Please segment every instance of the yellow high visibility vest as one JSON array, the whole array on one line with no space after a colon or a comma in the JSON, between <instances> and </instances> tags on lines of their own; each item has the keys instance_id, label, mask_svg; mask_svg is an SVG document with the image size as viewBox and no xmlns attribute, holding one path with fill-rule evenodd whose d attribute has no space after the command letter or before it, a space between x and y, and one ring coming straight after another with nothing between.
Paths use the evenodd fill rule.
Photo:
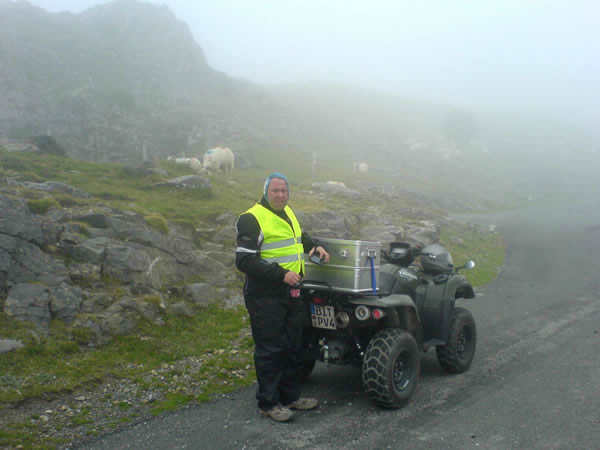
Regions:
<instances>
[{"instance_id":1,"label":"yellow high visibility vest","mask_svg":"<svg viewBox=\"0 0 600 450\"><path fill-rule=\"evenodd\" d=\"M260 254L261 258L269 262L276 262L285 269L293 271L297 273L304 273L304 261L303 256L304 250L301 238L302 233L300 225L295 215L289 206L285 206L284 210L292 224L292 228L288 222L260 204L259 202L245 212L252 214L258 221L263 237L263 241L260 247Z\"/></svg>"}]
</instances>

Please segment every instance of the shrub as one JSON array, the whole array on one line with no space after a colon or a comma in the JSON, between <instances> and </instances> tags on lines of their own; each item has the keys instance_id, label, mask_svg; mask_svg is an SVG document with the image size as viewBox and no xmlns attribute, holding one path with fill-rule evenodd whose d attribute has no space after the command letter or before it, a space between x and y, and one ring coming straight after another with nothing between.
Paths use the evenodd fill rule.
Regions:
<instances>
[{"instance_id":1,"label":"shrub","mask_svg":"<svg viewBox=\"0 0 600 450\"><path fill-rule=\"evenodd\" d=\"M72 329L72 336L77 344L84 345L88 344L93 340L94 334L92 330L88 328L82 327L76 327Z\"/></svg>"},{"instance_id":2,"label":"shrub","mask_svg":"<svg viewBox=\"0 0 600 450\"><path fill-rule=\"evenodd\" d=\"M27 201L30 210L34 213L38 214L42 214L46 213L49 209L53 207L58 208L61 206L55 199L50 197L40 199Z\"/></svg>"},{"instance_id":3,"label":"shrub","mask_svg":"<svg viewBox=\"0 0 600 450\"><path fill-rule=\"evenodd\" d=\"M86 203L70 195L66 194L59 194L55 196L55 197L59 204L63 207L69 207L78 206Z\"/></svg>"},{"instance_id":4,"label":"shrub","mask_svg":"<svg viewBox=\"0 0 600 450\"><path fill-rule=\"evenodd\" d=\"M162 302L161 298L157 295L145 295L142 300L157 307L161 307Z\"/></svg>"},{"instance_id":5,"label":"shrub","mask_svg":"<svg viewBox=\"0 0 600 450\"><path fill-rule=\"evenodd\" d=\"M90 231L89 226L87 223L79 221L73 221L69 223L72 225L73 230L77 232L86 237L90 237Z\"/></svg>"},{"instance_id":6,"label":"shrub","mask_svg":"<svg viewBox=\"0 0 600 450\"><path fill-rule=\"evenodd\" d=\"M154 229L164 234L168 234L168 224L166 219L162 215L158 214L153 214L144 217L145 221Z\"/></svg>"}]
</instances>

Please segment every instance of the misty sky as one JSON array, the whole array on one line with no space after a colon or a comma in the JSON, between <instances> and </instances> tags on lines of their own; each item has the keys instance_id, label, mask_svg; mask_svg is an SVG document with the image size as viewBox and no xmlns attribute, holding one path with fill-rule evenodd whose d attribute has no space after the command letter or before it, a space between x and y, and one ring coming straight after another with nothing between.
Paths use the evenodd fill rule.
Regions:
<instances>
[{"instance_id":1,"label":"misty sky","mask_svg":"<svg viewBox=\"0 0 600 450\"><path fill-rule=\"evenodd\" d=\"M453 0L425 1L385 0L209 0L154 0L150 3L167 4L178 18L188 24L212 67L229 75L263 83L326 80L393 91L405 96L446 103L497 108L511 111L540 112L596 123L600 117L600 3L596 0L499 0L489 1ZM79 12L104 0L32 0L31 3L47 10Z\"/></svg>"}]
</instances>

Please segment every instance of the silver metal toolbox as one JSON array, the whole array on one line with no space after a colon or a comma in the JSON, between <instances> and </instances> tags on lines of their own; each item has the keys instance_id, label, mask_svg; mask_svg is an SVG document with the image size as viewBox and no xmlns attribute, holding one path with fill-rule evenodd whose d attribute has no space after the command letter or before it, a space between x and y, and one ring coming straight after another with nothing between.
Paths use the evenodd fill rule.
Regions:
<instances>
[{"instance_id":1,"label":"silver metal toolbox","mask_svg":"<svg viewBox=\"0 0 600 450\"><path fill-rule=\"evenodd\" d=\"M306 259L304 280L307 282L311 281L324 282L329 284L332 290L341 292L364 293L373 291L372 282L371 256L373 263L373 270L375 277L375 288L379 286L379 268L381 261L381 243L372 241L349 240L326 238L317 238L330 255L330 261L326 264L314 264Z\"/></svg>"}]
</instances>

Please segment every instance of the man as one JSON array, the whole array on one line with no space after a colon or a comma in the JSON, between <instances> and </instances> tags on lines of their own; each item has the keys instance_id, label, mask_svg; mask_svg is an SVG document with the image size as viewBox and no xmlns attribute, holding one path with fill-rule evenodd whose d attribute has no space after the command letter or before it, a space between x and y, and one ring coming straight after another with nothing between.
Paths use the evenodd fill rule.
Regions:
<instances>
[{"instance_id":1,"label":"man","mask_svg":"<svg viewBox=\"0 0 600 450\"><path fill-rule=\"evenodd\" d=\"M290 289L301 281L304 270L303 253L316 254L326 263L329 259L329 254L312 240L308 234L302 232L296 216L288 205L289 193L288 180L283 174L276 172L268 176L265 182L262 199L238 218L237 226L236 267L247 275L244 290L245 303L249 313L255 348L254 356L258 385L257 396L259 411L264 415L280 422L289 421L293 415L293 409L308 410L316 408L318 404L317 399L300 397L299 367L301 363L302 337L302 324L305 311L301 300L290 296Z\"/></svg>"}]
</instances>

